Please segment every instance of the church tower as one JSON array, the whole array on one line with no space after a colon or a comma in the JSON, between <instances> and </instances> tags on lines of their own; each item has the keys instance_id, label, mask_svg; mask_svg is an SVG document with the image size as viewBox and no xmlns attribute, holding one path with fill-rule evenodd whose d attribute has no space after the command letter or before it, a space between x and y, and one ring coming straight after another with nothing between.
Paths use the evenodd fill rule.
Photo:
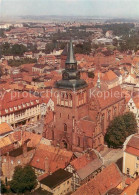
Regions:
<instances>
[{"instance_id":1,"label":"church tower","mask_svg":"<svg viewBox=\"0 0 139 195\"><path fill-rule=\"evenodd\" d=\"M82 118L88 115L87 91L88 87L86 82L82 79L80 79L80 72L77 67L77 62L74 55L73 46L72 41L70 41L68 49L68 53L66 62L65 63L65 69L62 73L62 80L56 82L54 88L54 92L56 99L55 106L55 110L54 117L53 128L46 132L46 137L49 139L53 140L53 144L60 147L61 148L66 148L73 151L76 151L76 146L79 141L78 137L76 137L76 134L74 130L77 120L78 121ZM48 132L48 136L47 137L47 132Z\"/></svg>"}]
</instances>

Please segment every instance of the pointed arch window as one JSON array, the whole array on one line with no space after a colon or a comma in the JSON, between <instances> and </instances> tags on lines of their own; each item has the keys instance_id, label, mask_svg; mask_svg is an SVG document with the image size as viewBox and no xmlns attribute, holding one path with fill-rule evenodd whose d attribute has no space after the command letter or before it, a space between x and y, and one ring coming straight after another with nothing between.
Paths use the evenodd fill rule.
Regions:
<instances>
[{"instance_id":1,"label":"pointed arch window","mask_svg":"<svg viewBox=\"0 0 139 195\"><path fill-rule=\"evenodd\" d=\"M77 146L80 146L80 137L77 137Z\"/></svg>"},{"instance_id":2,"label":"pointed arch window","mask_svg":"<svg viewBox=\"0 0 139 195\"><path fill-rule=\"evenodd\" d=\"M117 114L117 107L114 107L114 116L118 115Z\"/></svg>"},{"instance_id":3,"label":"pointed arch window","mask_svg":"<svg viewBox=\"0 0 139 195\"><path fill-rule=\"evenodd\" d=\"M69 94L69 107L72 107L72 94Z\"/></svg>"},{"instance_id":4,"label":"pointed arch window","mask_svg":"<svg viewBox=\"0 0 139 195\"><path fill-rule=\"evenodd\" d=\"M104 132L104 122L105 114L102 114L101 119L101 127Z\"/></svg>"},{"instance_id":5,"label":"pointed arch window","mask_svg":"<svg viewBox=\"0 0 139 195\"><path fill-rule=\"evenodd\" d=\"M109 123L111 119L111 110L108 110L107 115L107 119Z\"/></svg>"},{"instance_id":6,"label":"pointed arch window","mask_svg":"<svg viewBox=\"0 0 139 195\"><path fill-rule=\"evenodd\" d=\"M68 97L68 94L66 92L65 94L65 98L67 101Z\"/></svg>"},{"instance_id":7,"label":"pointed arch window","mask_svg":"<svg viewBox=\"0 0 139 195\"><path fill-rule=\"evenodd\" d=\"M68 124L64 123L64 132L67 132L67 125Z\"/></svg>"}]
</instances>

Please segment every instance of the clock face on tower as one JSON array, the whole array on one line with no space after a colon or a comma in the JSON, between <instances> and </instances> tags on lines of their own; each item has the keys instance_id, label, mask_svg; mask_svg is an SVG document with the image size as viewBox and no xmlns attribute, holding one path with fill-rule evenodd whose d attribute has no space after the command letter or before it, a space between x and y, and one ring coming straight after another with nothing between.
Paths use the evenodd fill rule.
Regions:
<instances>
[{"instance_id":1,"label":"clock face on tower","mask_svg":"<svg viewBox=\"0 0 139 195\"><path fill-rule=\"evenodd\" d=\"M68 79L69 78L69 74L66 72L64 72L63 75L63 79Z\"/></svg>"}]
</instances>

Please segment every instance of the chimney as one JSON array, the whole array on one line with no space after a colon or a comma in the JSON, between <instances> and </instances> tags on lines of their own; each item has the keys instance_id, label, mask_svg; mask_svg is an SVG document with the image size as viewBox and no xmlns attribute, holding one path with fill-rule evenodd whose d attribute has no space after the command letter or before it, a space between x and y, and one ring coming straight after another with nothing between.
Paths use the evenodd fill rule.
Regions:
<instances>
[{"instance_id":1,"label":"chimney","mask_svg":"<svg viewBox=\"0 0 139 195\"><path fill-rule=\"evenodd\" d=\"M50 164L48 157L46 157L45 160L45 172L49 174L50 170L50 167L49 162Z\"/></svg>"},{"instance_id":2,"label":"chimney","mask_svg":"<svg viewBox=\"0 0 139 195\"><path fill-rule=\"evenodd\" d=\"M23 152L23 156L26 157L27 155L27 143L25 142L22 146Z\"/></svg>"},{"instance_id":3,"label":"chimney","mask_svg":"<svg viewBox=\"0 0 139 195\"><path fill-rule=\"evenodd\" d=\"M57 113L53 112L53 113L54 123L55 121L55 114Z\"/></svg>"},{"instance_id":4,"label":"chimney","mask_svg":"<svg viewBox=\"0 0 139 195\"><path fill-rule=\"evenodd\" d=\"M27 144L30 140L31 139L27 139L26 142L25 140L22 146L23 152L23 156L26 157L27 155Z\"/></svg>"}]
</instances>

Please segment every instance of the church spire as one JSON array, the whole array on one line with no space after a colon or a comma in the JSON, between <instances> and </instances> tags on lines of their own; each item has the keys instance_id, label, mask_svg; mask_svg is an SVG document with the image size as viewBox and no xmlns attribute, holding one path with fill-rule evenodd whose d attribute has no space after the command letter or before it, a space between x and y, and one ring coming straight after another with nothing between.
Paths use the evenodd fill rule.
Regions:
<instances>
[{"instance_id":1,"label":"church spire","mask_svg":"<svg viewBox=\"0 0 139 195\"><path fill-rule=\"evenodd\" d=\"M68 53L66 63L66 65L71 64L77 64L77 62L75 58L74 53L72 41L71 39L69 45L68 49Z\"/></svg>"},{"instance_id":2,"label":"church spire","mask_svg":"<svg viewBox=\"0 0 139 195\"><path fill-rule=\"evenodd\" d=\"M100 79L100 74L98 72L98 74L97 87L100 88L101 88Z\"/></svg>"},{"instance_id":3,"label":"church spire","mask_svg":"<svg viewBox=\"0 0 139 195\"><path fill-rule=\"evenodd\" d=\"M65 70L62 71L62 80L56 82L55 86L57 87L55 88L71 89L75 91L75 90L80 89L87 87L87 83L82 79L80 79L80 72L77 67L77 62L75 58L74 53L73 47L72 40L70 40L68 51L67 59L65 65Z\"/></svg>"}]
</instances>

